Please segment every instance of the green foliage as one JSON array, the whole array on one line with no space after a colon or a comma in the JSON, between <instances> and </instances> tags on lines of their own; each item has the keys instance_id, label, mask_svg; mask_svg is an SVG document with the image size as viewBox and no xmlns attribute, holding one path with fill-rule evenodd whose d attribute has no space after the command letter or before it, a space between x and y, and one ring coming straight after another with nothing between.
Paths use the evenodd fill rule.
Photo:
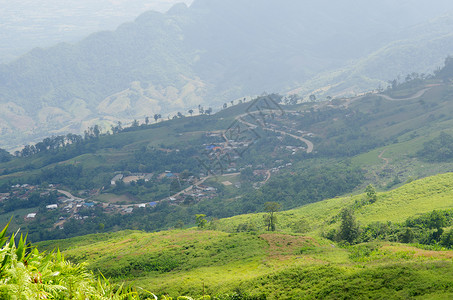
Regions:
<instances>
[{"instance_id":1,"label":"green foliage","mask_svg":"<svg viewBox=\"0 0 453 300\"><path fill-rule=\"evenodd\" d=\"M207 224L207 220L205 219L206 215L204 214L198 214L194 217L196 217L196 223L197 227L201 229L205 227Z\"/></svg>"},{"instance_id":2,"label":"green foliage","mask_svg":"<svg viewBox=\"0 0 453 300\"><path fill-rule=\"evenodd\" d=\"M418 156L427 161L434 162L443 162L452 161L453 157L453 138L449 133L441 132L439 136L423 144L423 148L419 151L417 153Z\"/></svg>"},{"instance_id":3,"label":"green foliage","mask_svg":"<svg viewBox=\"0 0 453 300\"><path fill-rule=\"evenodd\" d=\"M275 202L266 202L264 205L264 210L268 213L262 217L264 217L264 221L267 228L267 231L275 231L276 228L277 218L276 214L282 206L279 203Z\"/></svg>"},{"instance_id":4,"label":"green foliage","mask_svg":"<svg viewBox=\"0 0 453 300\"><path fill-rule=\"evenodd\" d=\"M0 149L0 163L2 163L10 161L13 157L9 152L1 148Z\"/></svg>"},{"instance_id":5,"label":"green foliage","mask_svg":"<svg viewBox=\"0 0 453 300\"><path fill-rule=\"evenodd\" d=\"M302 218L298 220L291 224L291 230L296 233L305 233L310 231L310 225L308 221L306 219Z\"/></svg>"},{"instance_id":6,"label":"green foliage","mask_svg":"<svg viewBox=\"0 0 453 300\"><path fill-rule=\"evenodd\" d=\"M355 243L357 238L358 238L360 232L359 230L359 226L356 222L353 213L354 212L350 209L344 208L346 209L343 209L340 216L341 216L341 221L340 228L338 234L338 238L343 241L347 242L351 244Z\"/></svg>"},{"instance_id":7,"label":"green foliage","mask_svg":"<svg viewBox=\"0 0 453 300\"><path fill-rule=\"evenodd\" d=\"M369 202L372 203L376 202L377 198L377 196L375 188L370 184L366 187L365 192L366 194Z\"/></svg>"},{"instance_id":8,"label":"green foliage","mask_svg":"<svg viewBox=\"0 0 453 300\"><path fill-rule=\"evenodd\" d=\"M406 299L416 297L429 298L430 294L438 293L441 295L451 293L453 289L449 283L453 279L452 264L432 262L427 264L411 263L393 263L385 265L375 265L353 268L328 265L329 266L312 266L296 267L284 270L278 273L264 276L256 280L242 284L252 296L264 294L270 299L303 299L307 298L322 299Z\"/></svg>"},{"instance_id":9,"label":"green foliage","mask_svg":"<svg viewBox=\"0 0 453 300\"><path fill-rule=\"evenodd\" d=\"M139 294L135 291L122 285L111 284L108 280L101 276L97 280L93 274L86 269L86 263L76 264L68 262L60 252L41 253L26 242L26 237L20 236L16 245L15 239L17 239L16 235L11 236L8 243L6 236L7 225L0 233L0 295L1 299L119 299L140 299Z\"/></svg>"},{"instance_id":10,"label":"green foliage","mask_svg":"<svg viewBox=\"0 0 453 300\"><path fill-rule=\"evenodd\" d=\"M452 247L453 249L453 229L451 229L448 231L443 233L440 239L440 243L439 244L443 246L451 249Z\"/></svg>"}]
</instances>

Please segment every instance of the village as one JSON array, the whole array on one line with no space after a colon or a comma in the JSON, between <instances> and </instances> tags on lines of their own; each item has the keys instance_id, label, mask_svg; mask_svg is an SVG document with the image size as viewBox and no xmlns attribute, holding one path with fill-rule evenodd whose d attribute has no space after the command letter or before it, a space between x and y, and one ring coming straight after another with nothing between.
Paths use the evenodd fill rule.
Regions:
<instances>
[{"instance_id":1,"label":"village","mask_svg":"<svg viewBox=\"0 0 453 300\"><path fill-rule=\"evenodd\" d=\"M0 194L0 204L6 207L12 203L19 201L23 208L29 208L29 212L22 216L25 222L33 221L41 213L52 214L57 220L53 227L63 229L66 221L71 219L82 220L95 217L94 211L99 210L108 214L129 214L138 209L151 209L163 202L167 202L171 205L192 205L203 201L212 199L219 196L217 188L207 183L213 179L226 188L241 189L242 185L240 174L245 170L251 170L252 184L253 188L258 189L268 181L272 175L292 166L288 159L274 159L270 165L259 164L255 165L241 161L242 155L247 149L255 144L258 139L250 130L252 124L238 117L238 127L225 131L214 131L205 133L206 143L200 145L202 155L198 158L201 168L199 174L186 174L174 172L167 170L159 174L149 173L137 173L121 171L115 172L110 181L110 187L103 187L99 189L77 191L75 195L67 191L63 186L51 184L43 186L24 184L18 184L11 186L10 192ZM274 147L281 155L289 157L298 153L312 151L313 145L302 137L314 137L313 133L295 129L297 124L289 119L288 115L295 117L301 116L301 112L290 112L290 113L272 118L272 122L268 122L263 130L272 132L280 143ZM128 186L135 185L140 183L157 184L167 184L172 185L171 192L167 197L143 201L139 203L125 202L116 202L111 200L105 190L112 189L119 185ZM302 142L286 144L287 136L292 137L291 141L298 140ZM34 203L30 199L41 198L41 203ZM99 196L107 194L101 201ZM167 149L162 149L162 151L174 151Z\"/></svg>"}]
</instances>

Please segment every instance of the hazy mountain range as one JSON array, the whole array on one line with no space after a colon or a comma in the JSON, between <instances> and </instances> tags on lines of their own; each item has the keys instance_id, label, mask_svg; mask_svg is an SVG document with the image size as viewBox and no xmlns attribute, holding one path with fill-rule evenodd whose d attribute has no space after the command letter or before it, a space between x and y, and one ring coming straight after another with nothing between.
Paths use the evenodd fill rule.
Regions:
<instances>
[{"instance_id":1,"label":"hazy mountain range","mask_svg":"<svg viewBox=\"0 0 453 300\"><path fill-rule=\"evenodd\" d=\"M384 85L397 74L404 75L411 72L426 73L441 65L446 56L453 52L453 37L451 32L453 4L449 1L352 1L282 1L196 0L189 8L184 4L176 5L166 13L149 11L141 15L133 22L121 25L116 30L95 33L75 44L61 43L49 49L35 49L11 63L0 65L0 120L1 146L10 149L24 143L50 135L68 132L79 132L95 124L108 125L118 121L126 122L159 113L165 117L177 111L184 112L199 105L216 107L239 97L267 92L297 92L304 96L313 93L333 96L354 93Z\"/></svg>"},{"instance_id":2,"label":"hazy mountain range","mask_svg":"<svg viewBox=\"0 0 453 300\"><path fill-rule=\"evenodd\" d=\"M0 0L0 63L7 63L27 52L34 47L49 47L60 42L74 42L94 32L102 30L112 30L122 23L134 20L140 14L148 10L153 10L164 12L176 3L183 2L190 4L194 0L154 0L150 1L134 0L99 0L95 1L83 0L68 0L64 1L52 0L41 1L23 0Z\"/></svg>"}]
</instances>

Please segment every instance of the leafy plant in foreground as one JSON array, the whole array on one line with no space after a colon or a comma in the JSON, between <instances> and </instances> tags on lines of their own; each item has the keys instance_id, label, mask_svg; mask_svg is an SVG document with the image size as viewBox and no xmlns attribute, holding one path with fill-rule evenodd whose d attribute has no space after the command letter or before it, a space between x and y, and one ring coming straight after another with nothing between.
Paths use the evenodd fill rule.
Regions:
<instances>
[{"instance_id":1,"label":"leafy plant in foreground","mask_svg":"<svg viewBox=\"0 0 453 300\"><path fill-rule=\"evenodd\" d=\"M112 284L106 279L103 276L96 280L93 274L87 270L84 263L80 264L74 264L65 260L60 251L48 253L41 253L26 242L26 238L21 235L16 243L18 233L14 234L8 239L6 233L9 223L0 233L0 299L140 299L138 292L130 288L124 288L123 285L118 286ZM150 293L147 294L154 296Z\"/></svg>"}]
</instances>

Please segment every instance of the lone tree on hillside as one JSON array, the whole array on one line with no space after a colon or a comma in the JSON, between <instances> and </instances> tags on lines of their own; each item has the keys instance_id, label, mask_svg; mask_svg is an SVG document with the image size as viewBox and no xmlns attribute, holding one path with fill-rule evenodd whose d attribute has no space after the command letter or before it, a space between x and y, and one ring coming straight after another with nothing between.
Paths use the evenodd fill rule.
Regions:
<instances>
[{"instance_id":1,"label":"lone tree on hillside","mask_svg":"<svg viewBox=\"0 0 453 300\"><path fill-rule=\"evenodd\" d=\"M346 208L342 210L341 215L341 221L340 230L338 234L340 239L349 243L349 244L353 244L355 242L359 235L359 227L354 217L352 209Z\"/></svg>"},{"instance_id":2,"label":"lone tree on hillside","mask_svg":"<svg viewBox=\"0 0 453 300\"><path fill-rule=\"evenodd\" d=\"M196 224L198 228L204 228L207 224L207 220L205 219L206 215L204 214L197 214L195 215L196 219Z\"/></svg>"},{"instance_id":3,"label":"lone tree on hillside","mask_svg":"<svg viewBox=\"0 0 453 300\"><path fill-rule=\"evenodd\" d=\"M365 190L367 197L367 198L370 203L372 203L376 202L377 198L377 196L375 188L374 189L373 185L369 184L366 188Z\"/></svg>"},{"instance_id":4,"label":"lone tree on hillside","mask_svg":"<svg viewBox=\"0 0 453 300\"><path fill-rule=\"evenodd\" d=\"M264 205L265 210L268 214L264 215L264 220L266 227L267 225L267 231L275 231L277 219L276 214L282 206L279 203L275 202L266 202Z\"/></svg>"}]
</instances>

